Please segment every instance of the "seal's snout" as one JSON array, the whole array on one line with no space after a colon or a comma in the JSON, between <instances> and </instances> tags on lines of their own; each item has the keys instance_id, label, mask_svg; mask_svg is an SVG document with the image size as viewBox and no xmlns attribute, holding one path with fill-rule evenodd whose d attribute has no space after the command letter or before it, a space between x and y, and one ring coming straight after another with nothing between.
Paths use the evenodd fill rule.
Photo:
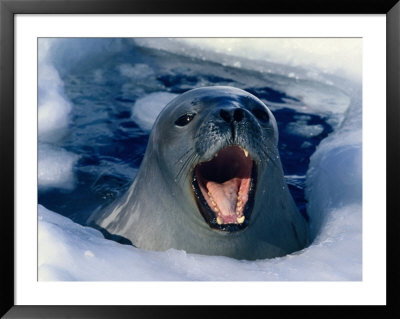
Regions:
<instances>
[{"instance_id":1,"label":"seal's snout","mask_svg":"<svg viewBox=\"0 0 400 319\"><path fill-rule=\"evenodd\" d=\"M224 121L228 123L237 122L241 122L244 116L244 112L243 109L239 108L229 109L231 110L221 109L220 112L220 116Z\"/></svg>"}]
</instances>

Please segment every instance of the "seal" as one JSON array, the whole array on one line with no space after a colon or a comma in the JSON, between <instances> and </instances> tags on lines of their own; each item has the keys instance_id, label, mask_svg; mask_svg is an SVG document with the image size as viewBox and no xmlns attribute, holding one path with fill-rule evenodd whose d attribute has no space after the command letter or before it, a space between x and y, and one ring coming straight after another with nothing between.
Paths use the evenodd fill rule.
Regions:
<instances>
[{"instance_id":1,"label":"seal","mask_svg":"<svg viewBox=\"0 0 400 319\"><path fill-rule=\"evenodd\" d=\"M139 248L161 251L172 248L205 255L217 255L250 260L282 256L303 249L309 242L308 223L299 212L285 182L277 147L278 141L277 123L272 113L262 101L245 91L231 87L216 86L194 89L186 92L172 100L160 113L153 127L145 154L137 175L132 184L125 194L107 207L96 211L89 219L87 223L114 237L126 240Z\"/></svg>"}]
</instances>

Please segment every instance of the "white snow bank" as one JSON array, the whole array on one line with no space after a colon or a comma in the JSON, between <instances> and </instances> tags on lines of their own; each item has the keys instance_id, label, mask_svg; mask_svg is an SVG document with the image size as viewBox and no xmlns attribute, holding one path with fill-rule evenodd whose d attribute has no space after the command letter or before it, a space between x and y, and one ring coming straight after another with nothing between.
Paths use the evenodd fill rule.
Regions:
<instances>
[{"instance_id":1,"label":"white snow bank","mask_svg":"<svg viewBox=\"0 0 400 319\"><path fill-rule=\"evenodd\" d=\"M104 239L100 232L89 227L84 227L75 223L70 220L39 205L38 209L39 213L39 280L84 281L182 281L270 281L361 280L360 246L347 244L350 240L360 243L360 217L355 213L348 218L349 211L361 211L356 207L335 210L335 218L331 219L319 241L303 251L280 258L252 261L241 261L226 257L196 255L173 249L162 252L146 251Z\"/></svg>"},{"instance_id":2,"label":"white snow bank","mask_svg":"<svg viewBox=\"0 0 400 319\"><path fill-rule=\"evenodd\" d=\"M73 170L75 165L79 158L79 156L66 150L45 144L40 143L38 149L38 186L40 191L49 189L50 188L56 188L68 190L72 190L75 184L75 179Z\"/></svg>"},{"instance_id":3,"label":"white snow bank","mask_svg":"<svg viewBox=\"0 0 400 319\"><path fill-rule=\"evenodd\" d=\"M321 142L316 151L310 158L310 167L307 173L306 184L306 196L308 200L307 210L311 218L311 227L313 235L317 235L320 228L324 229L328 227L325 223L329 223L330 219L335 218L335 211L339 209L353 207L355 211L349 211L349 215L347 218L351 219L353 215L359 216L361 224L362 196L362 113L360 101L354 101L351 107L347 113L345 119L340 128ZM349 242L349 245L360 245L360 243Z\"/></svg>"},{"instance_id":4,"label":"white snow bank","mask_svg":"<svg viewBox=\"0 0 400 319\"><path fill-rule=\"evenodd\" d=\"M52 57L53 46L58 42L53 39L40 38L38 41L38 138L39 142L38 153L38 186L40 191L56 188L70 190L74 187L75 181L73 170L75 164L79 157L60 148L51 146L44 143L48 142L55 143L63 137L70 122L70 115L72 108L72 104L65 95L64 84L59 75L54 65L54 61Z\"/></svg>"},{"instance_id":5,"label":"white snow bank","mask_svg":"<svg viewBox=\"0 0 400 319\"><path fill-rule=\"evenodd\" d=\"M323 116L334 117L333 122L334 126L343 119L343 114L348 109L350 102L351 87L360 82L362 75L362 40L351 38L161 38L139 38L133 40L137 45L170 52L175 54L197 58L206 61L215 62L224 66L245 69L270 74L274 80L265 85L286 93L290 96L296 98L301 104L296 103L292 105L289 99L284 106L306 113L319 114ZM269 101L269 105L273 110L281 108L282 104Z\"/></svg>"},{"instance_id":6,"label":"white snow bank","mask_svg":"<svg viewBox=\"0 0 400 319\"><path fill-rule=\"evenodd\" d=\"M165 106L173 99L178 95L174 94L165 92L155 92L138 99L135 103L132 109L132 118L143 130L150 131L158 115Z\"/></svg>"},{"instance_id":7,"label":"white snow bank","mask_svg":"<svg viewBox=\"0 0 400 319\"><path fill-rule=\"evenodd\" d=\"M39 141L54 141L58 139L64 134L69 122L69 117L72 107L72 105L65 95L64 88L64 84L60 77L58 72L54 66L51 57L51 49L54 42L50 39L40 38L38 42L38 113L38 125Z\"/></svg>"},{"instance_id":8,"label":"white snow bank","mask_svg":"<svg viewBox=\"0 0 400 319\"><path fill-rule=\"evenodd\" d=\"M134 41L143 46L169 51L177 54L195 57L205 60L214 60L219 63L236 67L242 67L243 61L233 59L236 57L269 62L294 67L300 67L308 70L308 76L313 77L321 73L336 74L359 81L362 73L362 40L353 38L173 38L169 39L149 38L139 38ZM296 77L295 73L288 73L287 76ZM222 55L230 57L226 58Z\"/></svg>"}]
</instances>

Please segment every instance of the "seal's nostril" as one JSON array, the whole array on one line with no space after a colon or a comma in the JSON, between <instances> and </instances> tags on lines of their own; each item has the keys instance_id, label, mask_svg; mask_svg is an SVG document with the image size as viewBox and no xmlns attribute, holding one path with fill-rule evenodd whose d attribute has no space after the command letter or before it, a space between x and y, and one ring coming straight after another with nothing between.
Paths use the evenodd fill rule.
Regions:
<instances>
[{"instance_id":1,"label":"seal's nostril","mask_svg":"<svg viewBox=\"0 0 400 319\"><path fill-rule=\"evenodd\" d=\"M231 119L231 117L228 111L227 111L223 109L221 111L220 109L220 114L221 118L225 120L228 123L230 123Z\"/></svg>"},{"instance_id":2,"label":"seal's nostril","mask_svg":"<svg viewBox=\"0 0 400 319\"><path fill-rule=\"evenodd\" d=\"M233 116L233 117L236 122L240 122L243 118L243 110L240 108L236 108L238 109L235 109Z\"/></svg>"}]
</instances>

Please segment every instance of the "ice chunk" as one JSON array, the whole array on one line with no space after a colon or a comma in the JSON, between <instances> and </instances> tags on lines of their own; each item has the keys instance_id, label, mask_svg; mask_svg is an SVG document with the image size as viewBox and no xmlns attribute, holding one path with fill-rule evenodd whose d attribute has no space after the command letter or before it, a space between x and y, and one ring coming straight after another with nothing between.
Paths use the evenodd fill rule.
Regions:
<instances>
[{"instance_id":1,"label":"ice chunk","mask_svg":"<svg viewBox=\"0 0 400 319\"><path fill-rule=\"evenodd\" d=\"M69 117L72 107L72 105L65 95L63 81L61 80L58 72L53 65L50 55L51 48L54 42L50 39L39 38L38 44L39 42L38 81L38 132L40 141L54 141L60 138L63 134L69 123Z\"/></svg>"},{"instance_id":2,"label":"ice chunk","mask_svg":"<svg viewBox=\"0 0 400 319\"><path fill-rule=\"evenodd\" d=\"M293 122L295 123L292 123L288 124L286 128L289 133L296 135L300 135L306 137L312 137L317 136L322 133L324 129L322 125L316 124L318 125L308 125L301 123Z\"/></svg>"},{"instance_id":3,"label":"ice chunk","mask_svg":"<svg viewBox=\"0 0 400 319\"><path fill-rule=\"evenodd\" d=\"M38 185L40 192L52 188L58 188L67 190L71 190L74 186L75 181L73 169L79 157L79 156L63 149L46 144L40 143L38 150Z\"/></svg>"},{"instance_id":4,"label":"ice chunk","mask_svg":"<svg viewBox=\"0 0 400 319\"><path fill-rule=\"evenodd\" d=\"M143 130L150 131L158 115L165 106L173 99L178 95L170 93L164 92L155 92L138 99L135 103L132 110L132 118Z\"/></svg>"}]
</instances>

